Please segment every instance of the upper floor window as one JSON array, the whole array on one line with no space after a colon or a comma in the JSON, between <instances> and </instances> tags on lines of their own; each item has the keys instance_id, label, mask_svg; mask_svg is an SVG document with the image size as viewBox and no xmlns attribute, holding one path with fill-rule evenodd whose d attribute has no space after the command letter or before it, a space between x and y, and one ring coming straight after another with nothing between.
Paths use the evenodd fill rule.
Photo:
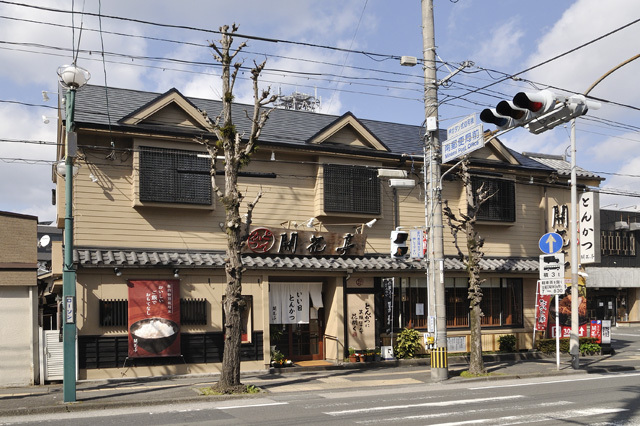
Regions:
<instances>
[{"instance_id":1,"label":"upper floor window","mask_svg":"<svg viewBox=\"0 0 640 426\"><path fill-rule=\"evenodd\" d=\"M513 181L483 178L474 176L472 179L472 186L474 193L484 184L484 190L488 190L489 194L493 194L490 198L483 203L478 212L476 219L490 221L515 222L515 184Z\"/></svg>"},{"instance_id":2,"label":"upper floor window","mask_svg":"<svg viewBox=\"0 0 640 426\"><path fill-rule=\"evenodd\" d=\"M198 158L197 152L183 150L156 148L140 146L139 181L140 193L139 198L141 202L154 202L188 204L212 205L212 190L210 174L210 160L206 158Z\"/></svg>"},{"instance_id":3,"label":"upper floor window","mask_svg":"<svg viewBox=\"0 0 640 426\"><path fill-rule=\"evenodd\" d=\"M376 170L361 166L327 164L323 165L324 176L324 211L338 213L354 213L378 215L381 213L380 184Z\"/></svg>"}]
</instances>

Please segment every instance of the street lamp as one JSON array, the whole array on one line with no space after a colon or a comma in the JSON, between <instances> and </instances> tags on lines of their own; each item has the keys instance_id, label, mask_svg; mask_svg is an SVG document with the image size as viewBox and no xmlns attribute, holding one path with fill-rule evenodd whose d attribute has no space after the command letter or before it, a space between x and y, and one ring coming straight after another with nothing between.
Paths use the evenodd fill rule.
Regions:
<instances>
[{"instance_id":1,"label":"street lamp","mask_svg":"<svg viewBox=\"0 0 640 426\"><path fill-rule=\"evenodd\" d=\"M60 78L60 84L67 89L65 106L66 110L65 173L65 210L64 233L63 284L63 300L64 306L63 327L63 394L64 402L76 402L76 336L77 332L76 325L76 274L73 263L73 219L72 206L73 174L73 164L77 149L74 118L75 94L76 90L84 86L90 78L90 72L73 64L69 65L64 65L58 68L57 72Z\"/></svg>"}]
</instances>

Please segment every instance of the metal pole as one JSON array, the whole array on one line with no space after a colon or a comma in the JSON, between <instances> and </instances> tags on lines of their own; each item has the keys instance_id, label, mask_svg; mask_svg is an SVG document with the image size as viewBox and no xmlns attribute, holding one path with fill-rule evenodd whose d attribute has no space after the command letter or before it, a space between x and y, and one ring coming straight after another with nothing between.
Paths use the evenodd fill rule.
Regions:
<instances>
[{"instance_id":1,"label":"metal pole","mask_svg":"<svg viewBox=\"0 0 640 426\"><path fill-rule=\"evenodd\" d=\"M560 339L561 329L559 321L559 300L560 294L554 295L555 303L555 321L556 327L555 325L556 333L556 358L557 370L560 370Z\"/></svg>"},{"instance_id":2,"label":"metal pole","mask_svg":"<svg viewBox=\"0 0 640 426\"><path fill-rule=\"evenodd\" d=\"M429 205L430 210L426 215L429 222L428 228L430 237L428 255L428 264L431 271L432 280L429 284L434 287L431 293L435 293L436 333L435 347L431 356L431 378L435 381L442 381L448 379L447 346L443 264L444 262L441 194L439 190L440 184L440 167L441 151L437 125L432 129L429 122L434 119L437 124L438 114L437 84L434 19L433 8L433 0L422 0L423 47L425 91L424 101L425 105L425 117L428 129L425 143L429 143L429 158L424 159L426 165L428 164L430 177L427 196L431 198Z\"/></svg>"},{"instance_id":3,"label":"metal pole","mask_svg":"<svg viewBox=\"0 0 640 426\"><path fill-rule=\"evenodd\" d=\"M63 280L63 301L64 306L63 325L63 396L64 402L76 402L76 337L75 310L76 288L76 274L73 263L73 216L72 207L73 175L73 156L69 149L69 134L73 132L73 119L75 96L75 89L68 89L66 96L66 117L67 137L65 151L65 202Z\"/></svg>"},{"instance_id":4,"label":"metal pole","mask_svg":"<svg viewBox=\"0 0 640 426\"><path fill-rule=\"evenodd\" d=\"M576 150L575 119L571 119L571 126L571 211L570 215L571 225L571 279L572 283L571 290L571 326L570 345L571 365L573 369L579 369L579 338L578 334L579 326L579 315L578 311L579 307L578 272L578 249L577 244L578 210L577 197L576 164Z\"/></svg>"}]
</instances>

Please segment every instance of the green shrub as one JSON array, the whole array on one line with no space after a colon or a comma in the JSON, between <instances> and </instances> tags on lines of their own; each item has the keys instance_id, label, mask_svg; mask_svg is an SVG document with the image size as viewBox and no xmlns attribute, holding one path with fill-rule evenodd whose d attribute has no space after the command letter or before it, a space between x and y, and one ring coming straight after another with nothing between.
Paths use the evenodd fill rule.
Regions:
<instances>
[{"instance_id":1,"label":"green shrub","mask_svg":"<svg viewBox=\"0 0 640 426\"><path fill-rule=\"evenodd\" d=\"M516 352L516 346L517 340L515 335L510 334L508 335L503 335L498 338L499 346L499 352Z\"/></svg>"},{"instance_id":2,"label":"green shrub","mask_svg":"<svg viewBox=\"0 0 640 426\"><path fill-rule=\"evenodd\" d=\"M406 328L405 327L397 337L396 345L394 348L394 354L398 359L409 358L414 358L417 353L422 346L422 337L421 333L414 329Z\"/></svg>"},{"instance_id":3,"label":"green shrub","mask_svg":"<svg viewBox=\"0 0 640 426\"><path fill-rule=\"evenodd\" d=\"M601 352L601 346L598 344L594 342L583 342L585 343L581 343L579 348L581 355L598 354Z\"/></svg>"},{"instance_id":4,"label":"green shrub","mask_svg":"<svg viewBox=\"0 0 640 426\"><path fill-rule=\"evenodd\" d=\"M541 339L536 342L536 349L542 352L547 354L551 354L556 352L556 339ZM595 338L588 337L584 337L579 339L580 351L583 352L583 348L591 350L597 346L598 348L596 352L600 352L600 345L597 344ZM560 352L569 353L570 345L570 338L560 338Z\"/></svg>"}]
</instances>

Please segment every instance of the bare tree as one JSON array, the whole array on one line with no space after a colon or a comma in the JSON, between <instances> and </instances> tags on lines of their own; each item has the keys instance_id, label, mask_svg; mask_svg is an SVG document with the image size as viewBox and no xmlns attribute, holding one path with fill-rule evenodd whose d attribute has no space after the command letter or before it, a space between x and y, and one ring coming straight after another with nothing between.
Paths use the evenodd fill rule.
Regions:
<instances>
[{"instance_id":1,"label":"bare tree","mask_svg":"<svg viewBox=\"0 0 640 426\"><path fill-rule=\"evenodd\" d=\"M483 314L481 309L482 293L481 285L485 280L480 278L480 261L484 255L482 248L484 244L484 240L475 229L477 214L482 204L494 195L489 193L482 184L474 193L469 172L469 161L466 157L461 164L462 170L459 174L465 189L466 199L468 207L466 214L459 210L459 217L454 214L446 201L443 210L454 239L454 243L459 257L466 267L469 276L468 293L470 316L471 347L469 373L477 375L485 372L482 355L481 320ZM461 248L457 237L460 233L464 234L466 242L465 253Z\"/></svg>"},{"instance_id":2,"label":"bare tree","mask_svg":"<svg viewBox=\"0 0 640 426\"><path fill-rule=\"evenodd\" d=\"M222 39L217 43L211 41L210 46L214 52L213 56L222 66L222 111L215 119L211 119L205 111L200 111L212 127L215 138L201 137L197 140L205 146L211 158L211 168L210 172L213 188L225 209L225 228L227 239L225 270L227 282L223 306L225 316L224 331L224 349L221 376L216 388L221 392L243 392L245 388L240 381L240 353L242 326L242 312L245 308L245 303L242 297L242 277L244 269L241 253L242 248L248 237L254 208L263 194L260 190L252 202L247 203L246 219L243 224L240 209L244 196L238 189L238 171L248 164L261 132L273 109L261 110L276 100L277 96L270 94L270 88L260 91L258 87L258 79L266 64L266 60L259 64L255 63L251 71L253 86L254 103L252 115L244 111L251 123L251 128L247 137L236 129L232 119L233 90L236 79L243 64L240 60L234 63L236 57L246 45L243 41L236 50L232 50L233 36L238 31L238 26L234 24L231 28L224 26L220 28ZM224 155L224 190L215 183L216 159L220 150Z\"/></svg>"}]
</instances>

